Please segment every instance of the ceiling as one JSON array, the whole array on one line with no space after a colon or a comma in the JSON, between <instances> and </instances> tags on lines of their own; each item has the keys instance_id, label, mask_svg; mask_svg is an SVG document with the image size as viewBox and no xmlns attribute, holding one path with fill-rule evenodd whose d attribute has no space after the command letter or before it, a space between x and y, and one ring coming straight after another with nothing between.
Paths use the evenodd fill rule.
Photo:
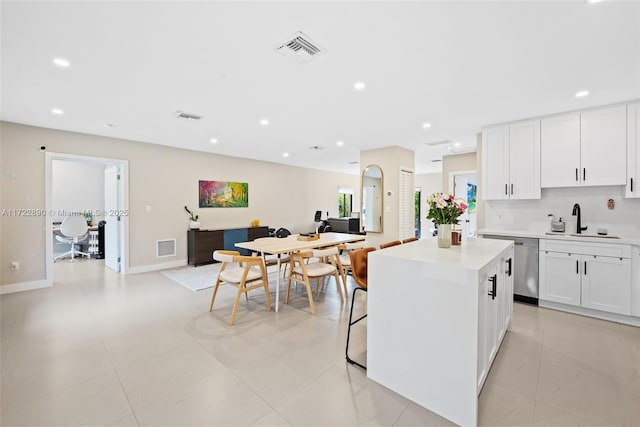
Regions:
<instances>
[{"instance_id":1,"label":"ceiling","mask_svg":"<svg viewBox=\"0 0 640 427\"><path fill-rule=\"evenodd\" d=\"M640 2L605 2L592 4L580 0L559 2L402 2L398 1L312 2L206 2L166 1L126 2L1 1L1 120L173 146L273 162L358 174L359 151L395 145L415 151L416 173L439 172L442 164L433 162L452 152L474 151L477 132L486 125L640 98ZM304 64L297 64L274 50L288 37L300 30L327 51ZM202 116L201 120L177 119L177 110ZM71 66L62 69L51 62L58 57L67 59ZM357 80L367 84L363 91L353 89ZM573 95L581 89L591 93L582 99ZM51 114L52 107L64 110L62 115ZM267 127L258 122L264 117L270 121ZM442 140L452 143L429 146Z\"/></svg>"}]
</instances>

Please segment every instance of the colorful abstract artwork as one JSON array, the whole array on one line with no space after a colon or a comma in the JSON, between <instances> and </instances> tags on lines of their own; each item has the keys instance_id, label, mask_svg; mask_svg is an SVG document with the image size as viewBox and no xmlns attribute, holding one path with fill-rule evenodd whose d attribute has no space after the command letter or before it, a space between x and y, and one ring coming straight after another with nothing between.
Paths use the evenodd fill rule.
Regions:
<instances>
[{"instance_id":1,"label":"colorful abstract artwork","mask_svg":"<svg viewBox=\"0 0 640 427\"><path fill-rule=\"evenodd\" d=\"M229 182L219 181L201 181L199 183L199 208L214 207L248 207L248 183Z\"/></svg>"},{"instance_id":2,"label":"colorful abstract artwork","mask_svg":"<svg viewBox=\"0 0 640 427\"><path fill-rule=\"evenodd\" d=\"M475 213L477 198L477 185L473 184L467 183L467 193L468 213Z\"/></svg>"}]
</instances>

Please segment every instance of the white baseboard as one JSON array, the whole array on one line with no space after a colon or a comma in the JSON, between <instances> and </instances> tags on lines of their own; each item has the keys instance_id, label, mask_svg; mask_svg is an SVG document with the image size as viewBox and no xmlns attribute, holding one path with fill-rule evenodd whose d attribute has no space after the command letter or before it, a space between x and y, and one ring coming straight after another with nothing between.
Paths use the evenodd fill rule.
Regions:
<instances>
[{"instance_id":1,"label":"white baseboard","mask_svg":"<svg viewBox=\"0 0 640 427\"><path fill-rule=\"evenodd\" d=\"M539 300L539 306L545 308L549 308L567 312L601 319L640 327L640 318L637 317L612 313L581 307L568 305L549 301Z\"/></svg>"},{"instance_id":2,"label":"white baseboard","mask_svg":"<svg viewBox=\"0 0 640 427\"><path fill-rule=\"evenodd\" d=\"M155 264L140 266L130 267L127 269L126 274L136 274L149 272L162 270L166 269L182 267L187 265L187 260L185 259L178 260L169 262Z\"/></svg>"},{"instance_id":3,"label":"white baseboard","mask_svg":"<svg viewBox=\"0 0 640 427\"><path fill-rule=\"evenodd\" d=\"M38 280L34 281L16 283L0 286L0 295L31 290L39 289L44 288L51 287L52 283L46 280Z\"/></svg>"}]
</instances>

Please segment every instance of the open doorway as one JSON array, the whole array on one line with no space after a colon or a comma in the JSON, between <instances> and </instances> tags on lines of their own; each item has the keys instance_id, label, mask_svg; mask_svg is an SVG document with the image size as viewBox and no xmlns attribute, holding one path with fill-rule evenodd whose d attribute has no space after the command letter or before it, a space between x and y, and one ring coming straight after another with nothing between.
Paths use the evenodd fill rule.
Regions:
<instances>
[{"instance_id":1,"label":"open doorway","mask_svg":"<svg viewBox=\"0 0 640 427\"><path fill-rule=\"evenodd\" d=\"M46 275L48 283L53 283L53 268L55 249L54 228L69 215L84 215L91 228L93 236L86 240L95 242L99 224L102 224L101 234L104 259L104 266L118 272L126 272L128 264L128 162L124 160L83 156L58 153L46 153L46 181L45 185L47 218L46 227ZM96 251L93 247L91 255Z\"/></svg>"},{"instance_id":2,"label":"open doorway","mask_svg":"<svg viewBox=\"0 0 640 427\"><path fill-rule=\"evenodd\" d=\"M475 171L465 171L463 172L452 172L450 175L450 186L455 197L463 200L467 203L468 208L459 218L459 225L462 227L463 235L472 237L476 236L477 226L477 179Z\"/></svg>"}]
</instances>

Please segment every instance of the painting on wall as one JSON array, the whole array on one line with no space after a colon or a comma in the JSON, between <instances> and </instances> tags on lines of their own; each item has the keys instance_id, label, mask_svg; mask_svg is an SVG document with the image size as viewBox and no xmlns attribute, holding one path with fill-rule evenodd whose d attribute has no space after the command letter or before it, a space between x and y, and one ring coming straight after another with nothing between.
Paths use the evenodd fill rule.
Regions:
<instances>
[{"instance_id":1,"label":"painting on wall","mask_svg":"<svg viewBox=\"0 0 640 427\"><path fill-rule=\"evenodd\" d=\"M199 180L199 208L214 207L248 207L248 183L217 181L207 181Z\"/></svg>"},{"instance_id":2,"label":"painting on wall","mask_svg":"<svg viewBox=\"0 0 640 427\"><path fill-rule=\"evenodd\" d=\"M467 183L467 197L468 209L468 213L474 213L476 208L477 196L477 185L469 183Z\"/></svg>"}]
</instances>

